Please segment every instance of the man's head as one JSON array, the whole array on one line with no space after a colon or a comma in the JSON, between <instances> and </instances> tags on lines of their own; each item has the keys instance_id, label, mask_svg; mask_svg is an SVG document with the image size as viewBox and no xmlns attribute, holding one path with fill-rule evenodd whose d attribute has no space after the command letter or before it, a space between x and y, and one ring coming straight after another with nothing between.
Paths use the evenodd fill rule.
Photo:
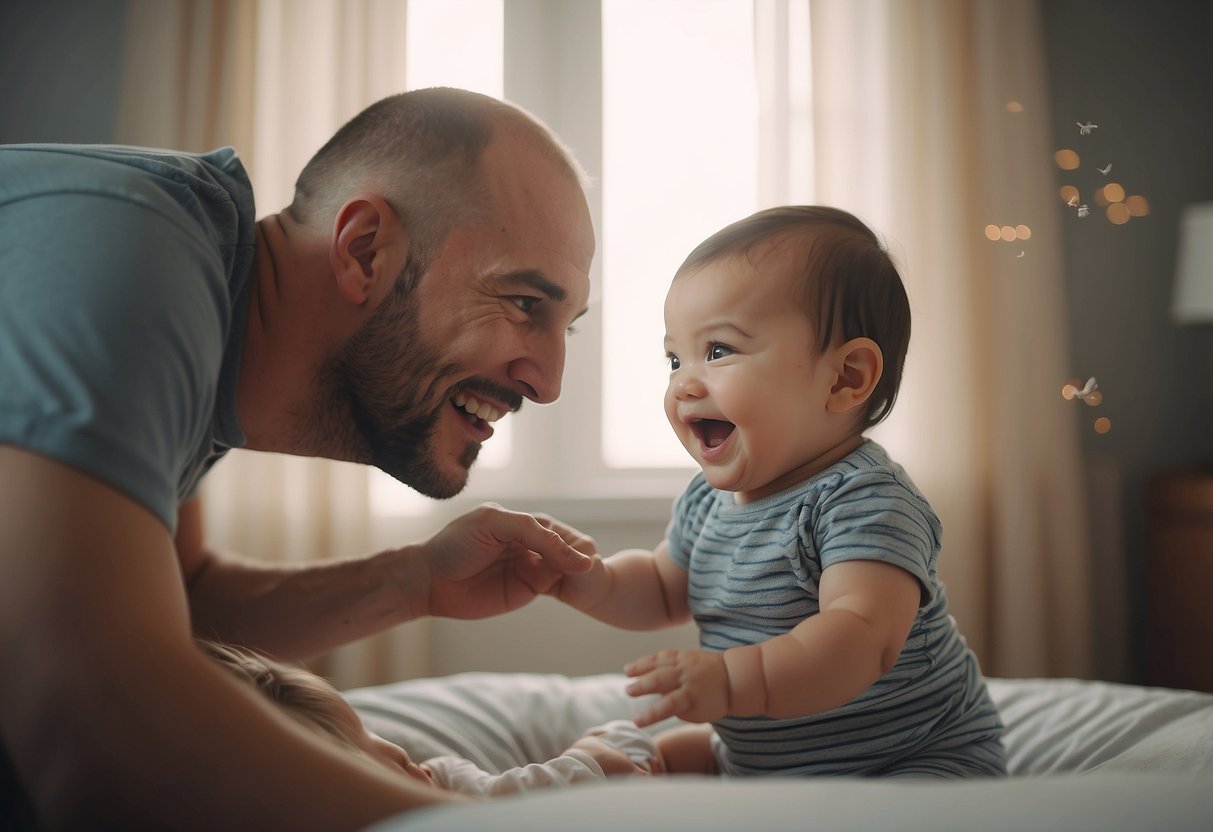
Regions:
<instances>
[{"instance_id":1,"label":"man's head","mask_svg":"<svg viewBox=\"0 0 1213 832\"><path fill-rule=\"evenodd\" d=\"M345 125L301 172L288 216L308 230L329 235L331 272L343 298L365 308L368 314L352 337L332 353L319 370L320 400L314 417L322 431L347 436L352 458L372 463L430 497L450 497L461 490L481 444L493 434L490 424L528 399L543 403L559 396L567 330L586 307L594 240L579 167L548 129L520 109L485 96L454 89L427 89L401 94L376 103Z\"/></svg>"}]
</instances>

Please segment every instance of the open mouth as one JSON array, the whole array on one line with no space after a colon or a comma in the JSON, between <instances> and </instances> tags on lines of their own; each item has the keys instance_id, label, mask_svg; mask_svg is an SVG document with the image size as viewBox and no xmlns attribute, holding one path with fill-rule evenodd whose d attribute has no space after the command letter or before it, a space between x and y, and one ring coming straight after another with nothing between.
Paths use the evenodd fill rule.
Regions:
<instances>
[{"instance_id":1,"label":"open mouth","mask_svg":"<svg viewBox=\"0 0 1213 832\"><path fill-rule=\"evenodd\" d=\"M506 413L504 409L463 392L459 392L452 397L451 401L455 408L469 423L473 427L479 430L487 429L489 424L498 420Z\"/></svg>"},{"instance_id":2,"label":"open mouth","mask_svg":"<svg viewBox=\"0 0 1213 832\"><path fill-rule=\"evenodd\" d=\"M689 426L700 441L706 448L711 449L718 447L726 441L735 428L734 424L726 421L710 419L699 419L690 422Z\"/></svg>"}]
</instances>

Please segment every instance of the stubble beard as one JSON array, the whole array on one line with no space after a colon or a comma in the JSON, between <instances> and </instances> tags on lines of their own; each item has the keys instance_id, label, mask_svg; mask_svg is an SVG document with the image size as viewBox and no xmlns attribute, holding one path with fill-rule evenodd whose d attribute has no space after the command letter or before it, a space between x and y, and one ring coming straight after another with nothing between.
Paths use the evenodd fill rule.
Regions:
<instances>
[{"instance_id":1,"label":"stubble beard","mask_svg":"<svg viewBox=\"0 0 1213 832\"><path fill-rule=\"evenodd\" d=\"M479 454L480 444L469 441L456 461L459 471L445 474L438 465L434 437L442 408L452 406L442 384L459 370L455 363L443 363L438 348L424 342L419 325L420 311L411 291L419 278L416 265L409 261L391 294L381 307L321 371L322 407L322 424L327 423L333 435L344 436L354 459L373 465L421 494L438 500L456 496L466 485L470 468ZM432 379L426 384L418 379Z\"/></svg>"}]
</instances>

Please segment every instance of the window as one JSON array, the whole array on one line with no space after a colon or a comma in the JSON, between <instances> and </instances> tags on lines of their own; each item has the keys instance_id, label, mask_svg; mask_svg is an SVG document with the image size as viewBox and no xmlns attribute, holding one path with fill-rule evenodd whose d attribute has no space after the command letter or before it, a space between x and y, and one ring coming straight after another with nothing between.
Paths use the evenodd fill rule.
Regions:
<instances>
[{"instance_id":1,"label":"window","mask_svg":"<svg viewBox=\"0 0 1213 832\"><path fill-rule=\"evenodd\" d=\"M791 177L804 184L811 160L807 110L788 111L790 68L796 70L795 95L804 103L808 75L807 48L789 50L788 14L807 17L808 0L569 0L559 3L504 3L500 0L410 0L408 7L408 86L454 85L502 96L536 113L558 133L596 180L589 197L599 241L590 311L570 340L562 400L550 406L529 405L503 421L483 450L462 499L655 498L666 507L695 469L667 424L662 405L668 370L664 362L662 304L672 274L692 247L713 231L765 204L787 200ZM425 513L435 505L375 471L371 487L372 509L378 514ZM799 153L788 153L789 135L799 144Z\"/></svg>"}]
</instances>

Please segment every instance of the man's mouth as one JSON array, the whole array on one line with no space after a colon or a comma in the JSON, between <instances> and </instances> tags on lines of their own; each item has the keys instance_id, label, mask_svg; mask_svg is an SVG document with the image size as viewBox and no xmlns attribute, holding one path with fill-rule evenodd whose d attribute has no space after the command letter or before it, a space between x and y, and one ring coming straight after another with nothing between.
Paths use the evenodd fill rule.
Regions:
<instances>
[{"instance_id":1,"label":"man's mouth","mask_svg":"<svg viewBox=\"0 0 1213 832\"><path fill-rule=\"evenodd\" d=\"M690 428L704 446L710 449L718 447L726 441L735 428L734 424L726 421L710 419L697 419L688 423Z\"/></svg>"},{"instance_id":2,"label":"man's mouth","mask_svg":"<svg viewBox=\"0 0 1213 832\"><path fill-rule=\"evenodd\" d=\"M475 426L483 423L491 423L500 419L507 411L462 391L455 394L451 400L455 407L464 413Z\"/></svg>"}]
</instances>

